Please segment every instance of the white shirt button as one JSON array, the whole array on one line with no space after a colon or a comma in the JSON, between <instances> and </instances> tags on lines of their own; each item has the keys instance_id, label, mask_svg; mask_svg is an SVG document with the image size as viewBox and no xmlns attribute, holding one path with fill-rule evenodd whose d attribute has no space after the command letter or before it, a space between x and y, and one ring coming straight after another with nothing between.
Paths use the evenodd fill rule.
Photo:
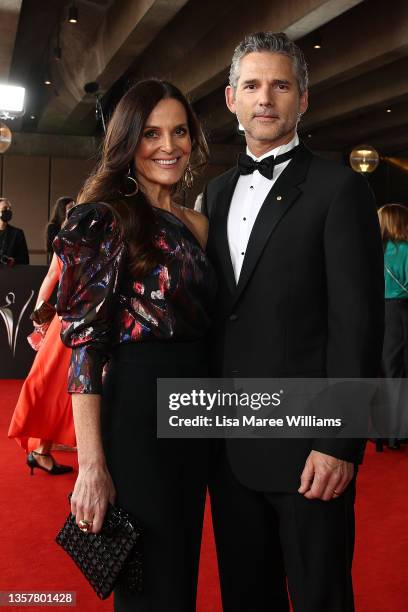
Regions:
<instances>
[{"instance_id":1,"label":"white shirt button","mask_svg":"<svg viewBox=\"0 0 408 612\"><path fill-rule=\"evenodd\" d=\"M246 253L246 249L256 220L265 200L281 174L291 162L289 160L275 167L272 180L269 180L257 171L248 175L241 175L238 179L231 201L228 215L227 228L228 244L236 282L238 282ZM291 142L267 152L264 156L277 155L290 150L300 142L296 134ZM276 192L278 188L270 195L279 207L283 203L285 196ZM263 157L255 158L247 148L247 154L257 161L262 161Z\"/></svg>"}]
</instances>

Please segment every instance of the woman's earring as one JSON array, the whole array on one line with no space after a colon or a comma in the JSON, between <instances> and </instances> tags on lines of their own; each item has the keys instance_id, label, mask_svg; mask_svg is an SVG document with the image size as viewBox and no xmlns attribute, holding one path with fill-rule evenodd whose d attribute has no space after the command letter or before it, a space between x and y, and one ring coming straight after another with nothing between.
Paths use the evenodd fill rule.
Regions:
<instances>
[{"instance_id":1,"label":"woman's earring","mask_svg":"<svg viewBox=\"0 0 408 612\"><path fill-rule=\"evenodd\" d=\"M128 182L129 187L131 183L133 191L129 193L122 194L126 197L131 197L137 194L139 190L139 186L136 180L131 174L130 168L125 178L126 182L127 180Z\"/></svg>"},{"instance_id":2,"label":"woman's earring","mask_svg":"<svg viewBox=\"0 0 408 612\"><path fill-rule=\"evenodd\" d=\"M194 178L194 176L190 165L188 165L183 176L183 184L189 189L193 186Z\"/></svg>"}]
</instances>

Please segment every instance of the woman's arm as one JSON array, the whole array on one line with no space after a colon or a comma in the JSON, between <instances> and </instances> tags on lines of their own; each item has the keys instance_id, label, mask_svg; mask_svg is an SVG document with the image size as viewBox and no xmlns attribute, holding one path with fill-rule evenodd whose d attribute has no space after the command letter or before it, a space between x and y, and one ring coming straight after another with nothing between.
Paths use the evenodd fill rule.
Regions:
<instances>
[{"instance_id":1,"label":"woman's arm","mask_svg":"<svg viewBox=\"0 0 408 612\"><path fill-rule=\"evenodd\" d=\"M71 501L71 511L75 515L77 524L83 519L93 522L91 532L96 534L102 527L103 519L109 502L113 504L115 499L115 489L106 465L101 439L100 410L101 396L94 394L79 394L72 394L73 412L78 452L79 471Z\"/></svg>"},{"instance_id":2,"label":"woman's arm","mask_svg":"<svg viewBox=\"0 0 408 612\"><path fill-rule=\"evenodd\" d=\"M47 273L40 287L36 302L36 308L41 301L48 301L59 279L59 272L57 256L54 254L49 268Z\"/></svg>"},{"instance_id":3,"label":"woman's arm","mask_svg":"<svg viewBox=\"0 0 408 612\"><path fill-rule=\"evenodd\" d=\"M102 369L110 353L112 322L116 300L115 294L124 255L124 246L120 229L108 208L103 205L79 205L54 241L54 248L63 263L56 310L61 318L61 337L66 346L72 348L68 379L68 390L72 395L74 422L77 440L79 471L71 502L71 511L76 517L76 523L83 519L93 522L91 532L96 533L101 529L108 502L114 500L115 490L105 462L101 434L100 411L102 388Z\"/></svg>"}]
</instances>

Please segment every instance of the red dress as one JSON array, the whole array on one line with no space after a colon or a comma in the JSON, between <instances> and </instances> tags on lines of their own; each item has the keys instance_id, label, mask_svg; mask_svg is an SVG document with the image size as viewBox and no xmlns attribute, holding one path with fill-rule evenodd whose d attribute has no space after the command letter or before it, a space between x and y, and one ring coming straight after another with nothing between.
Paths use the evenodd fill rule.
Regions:
<instances>
[{"instance_id":1,"label":"red dress","mask_svg":"<svg viewBox=\"0 0 408 612\"><path fill-rule=\"evenodd\" d=\"M67 391L67 378L71 354L71 350L64 345L60 339L61 323L56 314L46 334L44 341L35 358L31 369L22 387L9 428L8 437L16 440L25 450L30 451L38 447L41 439L73 447L76 443L72 412L71 396Z\"/></svg>"}]
</instances>

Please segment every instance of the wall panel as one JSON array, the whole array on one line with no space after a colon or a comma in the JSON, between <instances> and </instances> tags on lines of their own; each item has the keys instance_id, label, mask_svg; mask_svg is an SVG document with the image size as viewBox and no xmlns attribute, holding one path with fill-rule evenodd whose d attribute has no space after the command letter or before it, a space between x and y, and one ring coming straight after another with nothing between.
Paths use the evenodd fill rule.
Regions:
<instances>
[{"instance_id":1,"label":"wall panel","mask_svg":"<svg viewBox=\"0 0 408 612\"><path fill-rule=\"evenodd\" d=\"M76 197L79 190L82 186L86 178L95 164L95 160L64 158L51 158L50 202L51 210L53 205L58 198L65 195L69 196Z\"/></svg>"},{"instance_id":2,"label":"wall panel","mask_svg":"<svg viewBox=\"0 0 408 612\"><path fill-rule=\"evenodd\" d=\"M30 253L30 263L35 265L46 264L45 244L44 235L50 212L57 198L66 195L76 196L84 181L95 164L95 160L67 158L55 158L44 156L5 155L0 157L0 183L1 195L10 199L13 207L13 217L12 224L23 229L25 233Z\"/></svg>"},{"instance_id":3,"label":"wall panel","mask_svg":"<svg viewBox=\"0 0 408 612\"><path fill-rule=\"evenodd\" d=\"M11 200L13 211L13 217L12 224L23 229L25 233L30 253L30 264L45 264L45 246L44 233L48 218L49 186L49 157L37 156L30 157L5 155L3 161L3 196Z\"/></svg>"}]
</instances>

